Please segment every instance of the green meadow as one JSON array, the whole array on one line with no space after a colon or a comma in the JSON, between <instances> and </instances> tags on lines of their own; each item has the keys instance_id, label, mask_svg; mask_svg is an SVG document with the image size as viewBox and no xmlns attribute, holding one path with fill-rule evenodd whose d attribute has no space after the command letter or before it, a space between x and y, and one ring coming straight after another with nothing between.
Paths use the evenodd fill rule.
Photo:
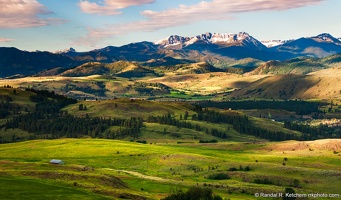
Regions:
<instances>
[{"instance_id":1,"label":"green meadow","mask_svg":"<svg viewBox=\"0 0 341 200\"><path fill-rule=\"evenodd\" d=\"M19 199L26 196L30 199L37 199L36 197L47 199L53 199L57 197L61 199L73 199L77 198L86 199L159 199L165 197L171 193L180 190L186 191L190 186L196 186L212 188L215 193L227 199L255 199L254 193L271 193L284 192L285 187L291 187L298 193L325 193L336 194L340 193L339 187L341 183L341 164L340 153L336 153L334 149L340 148L340 140L326 140L311 142L297 142L293 141L283 142L221 142L213 144L166 142L168 143L157 142L144 144L128 141L97 139L60 139L56 140L38 140L0 145L0 189L4 198ZM215 180L209 177L216 174L226 174L229 179L221 180ZM64 161L65 165L53 165L48 163L52 159L60 159ZM329 148L324 148L326 143Z\"/></svg>"},{"instance_id":2,"label":"green meadow","mask_svg":"<svg viewBox=\"0 0 341 200\"><path fill-rule=\"evenodd\" d=\"M341 139L328 139L312 141L295 141L273 142L237 132L232 124L200 121L194 119L195 111L194 106L184 102L165 102L134 99L120 99L89 101L80 101L62 108L64 112L74 116L130 119L132 117L142 117L144 121L136 138L130 135L116 138L118 140L93 138L85 134L77 138L63 138L51 140L30 140L36 135L18 128L5 128L8 120L33 111L36 104L29 99L35 93L19 90L13 92L14 88L1 88L0 93L12 98L11 104L18 104L24 108L20 113L12 112L0 121L0 139L11 143L0 144L0 199L161 199L179 191L186 191L193 186L212 189L213 193L227 199L267 199L255 196L256 193L282 193L287 188L291 188L297 193L305 194L312 193L340 194L341 176ZM284 124L270 119L248 116L257 127L288 133L300 134L302 133L284 128ZM148 116L159 116L170 115L174 119L191 124L192 128L181 126L147 122ZM226 138L219 138L210 133L213 129L227 134ZM64 165L53 165L48 162L52 159L64 160ZM238 111L208 108L217 112L233 113ZM113 132L122 128L116 124L107 128ZM81 104L87 109L79 109ZM44 134L35 136L43 138ZM188 115L185 120L186 111ZM105 135L106 130L101 134Z\"/></svg>"}]
</instances>

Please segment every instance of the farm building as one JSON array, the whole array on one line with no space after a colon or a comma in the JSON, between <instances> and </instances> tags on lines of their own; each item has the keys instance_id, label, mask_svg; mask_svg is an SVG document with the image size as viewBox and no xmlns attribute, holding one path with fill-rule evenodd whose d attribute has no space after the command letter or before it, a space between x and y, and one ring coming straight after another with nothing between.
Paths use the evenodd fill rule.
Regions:
<instances>
[{"instance_id":1,"label":"farm building","mask_svg":"<svg viewBox=\"0 0 341 200\"><path fill-rule=\"evenodd\" d=\"M63 164L65 163L61 160L54 159L50 160L50 164Z\"/></svg>"}]
</instances>

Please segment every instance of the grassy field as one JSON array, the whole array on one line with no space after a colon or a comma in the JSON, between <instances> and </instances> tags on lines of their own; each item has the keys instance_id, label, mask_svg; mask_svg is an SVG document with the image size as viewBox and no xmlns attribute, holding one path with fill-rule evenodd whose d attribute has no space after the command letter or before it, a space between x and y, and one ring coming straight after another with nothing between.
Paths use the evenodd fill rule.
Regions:
<instances>
[{"instance_id":1,"label":"grassy field","mask_svg":"<svg viewBox=\"0 0 341 200\"><path fill-rule=\"evenodd\" d=\"M108 117L129 118L132 116L146 118L151 115L160 116L170 113L177 115L184 114L186 110L191 113L192 106L186 103L176 102L168 102L148 101L136 99L132 100L126 98L124 99L105 100L95 101L80 101L79 103L70 105L64 108L63 110L67 110L70 114L78 116L85 116L86 112L90 117ZM79 104L83 104L87 107L87 111L79 111Z\"/></svg>"},{"instance_id":2,"label":"grassy field","mask_svg":"<svg viewBox=\"0 0 341 200\"><path fill-rule=\"evenodd\" d=\"M270 142L248 135L238 133L231 124L213 123L192 120L193 106L185 102L171 102L149 101L138 99L125 99L119 98L110 100L82 101L68 106L62 109L75 116L105 117L127 118L134 117L141 117L146 120L149 116L161 116L170 113L173 118L191 123L192 127L201 126L199 130L179 127L172 125L144 122L137 139L126 137L121 140L89 139L91 138L75 139L35 140L6 144L0 144L0 199L159 199L180 190L186 190L193 186L210 188L217 194L227 199L255 199L254 193L271 193L284 192L285 188L290 187L300 194L317 193L340 194L339 186L341 182L341 139L300 142L298 141ZM0 93L13 97L13 102L27 107L29 111L34 109L34 104L28 98L34 93L18 90L15 94L12 88L1 88ZM257 126L271 130L301 134L284 128L282 123L265 118L249 117ZM7 129L1 128L0 133L2 138L8 141L14 136L19 136L27 140L31 133L16 129ZM265 110L260 113L255 109L253 116L264 115L268 114L281 116L282 111ZM217 138L207 133L213 129L227 133L227 139ZM62 159L66 165L53 165L48 163L52 159ZM8 117L0 121L0 126L15 115L11 113ZM213 141L218 143L199 143L199 140ZM87 110L79 110L80 104L87 106ZM209 108L219 112L233 112L226 110ZM222 174L225 178L221 180L214 180ZM111 126L110 130L114 131L119 126ZM189 118L183 119L187 110ZM145 141L146 144L136 142L136 140Z\"/></svg>"},{"instance_id":3,"label":"grassy field","mask_svg":"<svg viewBox=\"0 0 341 200\"><path fill-rule=\"evenodd\" d=\"M90 192L77 189L65 186L61 186L58 184L53 184L53 183L41 180L30 179L18 178L0 177L0 198L4 200L17 199L33 199L37 200L52 199L66 199L70 200L77 199L83 199L87 200L94 199L108 199L106 197L90 193Z\"/></svg>"},{"instance_id":4,"label":"grassy field","mask_svg":"<svg viewBox=\"0 0 341 200\"><path fill-rule=\"evenodd\" d=\"M213 144L188 143L164 142L160 141L149 144L142 144L134 142L125 141L94 139L61 139L57 140L39 140L0 145L0 190L4 191L6 185L6 192L0 192L6 198L15 192L14 199L22 199L23 195L41 196L50 199L57 196L61 199L66 195L72 199L87 195L88 199L115 198L146 199L158 199L166 196L173 191L181 189L185 190L191 186L211 187L215 193L229 199L254 199L254 193L260 193L283 192L285 187L292 187L297 193L307 193L314 192L335 194L340 193L341 159L340 161L341 140L324 140L309 142L302 142L290 141L277 143L257 142L221 142ZM212 180L207 177L217 173L223 173L228 175L231 179L223 180ZM52 159L61 159L67 164L63 165L52 165L48 162ZM52 186L51 193L46 194L46 191ZM244 170L248 166L250 171L240 170L240 166ZM21 184L21 191L17 192ZM234 172L231 168L237 168ZM263 184L258 182L263 180Z\"/></svg>"}]
</instances>

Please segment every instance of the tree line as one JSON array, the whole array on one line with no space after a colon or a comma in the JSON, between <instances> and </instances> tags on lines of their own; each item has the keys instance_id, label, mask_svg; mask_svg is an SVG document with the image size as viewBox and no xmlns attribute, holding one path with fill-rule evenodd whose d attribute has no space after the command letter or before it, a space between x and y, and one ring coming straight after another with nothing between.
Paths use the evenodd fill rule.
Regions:
<instances>
[{"instance_id":1,"label":"tree line","mask_svg":"<svg viewBox=\"0 0 341 200\"><path fill-rule=\"evenodd\" d=\"M5 118L11 114L11 111L14 114L19 114L21 111L22 107L17 103L13 103L13 98L11 96L7 95L0 95L0 119L1 119ZM13 91L15 91L14 89Z\"/></svg>"},{"instance_id":2,"label":"tree line","mask_svg":"<svg viewBox=\"0 0 341 200\"><path fill-rule=\"evenodd\" d=\"M73 99L45 90L37 90L30 88L25 89L36 94L30 96L30 100L36 103L35 110L26 114L18 115L7 120L0 128L5 128L5 130L18 128L33 134L30 139L41 139L39 138L54 139L64 137L76 138L85 136L112 139L130 136L134 138L138 138L144 119L137 117L132 117L129 119L90 117L87 115L84 117L79 117L68 114L67 112L60 109L71 104L77 103L77 100ZM265 129L256 125L244 114L232 111L226 112L219 112L202 108L200 105L195 105L193 110L195 113L191 117L187 111L182 115L180 115L180 120L173 116L169 113L162 116L149 116L145 121L152 123L168 124L180 128L186 128L204 132L219 138L225 139L229 138L228 129L225 130L213 128L208 128L198 124L191 123L188 119L219 124L220 123L231 124L236 131L242 134L247 134L272 141L295 140L311 140L325 138L341 138L341 129L337 127L329 127L326 125L321 125L316 127L294 122L284 122L285 128L302 132L302 135ZM12 99L9 95L0 95L0 119L7 116L11 113L20 112L20 106L16 104L11 103ZM10 142L21 141L20 137L14 136L11 141L5 141L1 140L1 142Z\"/></svg>"},{"instance_id":3,"label":"tree line","mask_svg":"<svg viewBox=\"0 0 341 200\"><path fill-rule=\"evenodd\" d=\"M247 110L252 109L279 109L296 112L296 114L301 115L309 114L314 113L318 113L322 112L318 109L322 106L327 105L326 103L318 102L310 102L298 100L279 101L273 100L274 101L264 100L248 100L244 101L229 101L219 102L207 101L199 102L198 105L202 107L214 107L224 109L230 109L228 108L237 109L243 109Z\"/></svg>"},{"instance_id":4,"label":"tree line","mask_svg":"<svg viewBox=\"0 0 341 200\"><path fill-rule=\"evenodd\" d=\"M193 124L187 121L180 120L179 120L174 117L169 113L163 116L150 116L147 118L147 122L152 123L157 123L170 125L175 126L179 128L184 128L193 129L197 131L201 131L205 130L206 134L209 134L219 138L226 139L228 138L228 136L227 132L218 130L219 129L211 128L212 129L205 128L197 124L193 125ZM184 119L186 120L188 115L188 112L186 112L184 116Z\"/></svg>"},{"instance_id":5,"label":"tree line","mask_svg":"<svg viewBox=\"0 0 341 200\"><path fill-rule=\"evenodd\" d=\"M200 106L196 106L195 109L197 113L192 116L192 120L204 121L214 123L224 123L231 124L236 131L242 134L252 135L260 138L267 139L271 141L279 141L299 139L296 134L292 134L279 131L274 131L262 128L255 125L245 114L241 114L237 112L222 113L205 109L204 111Z\"/></svg>"},{"instance_id":6,"label":"tree line","mask_svg":"<svg viewBox=\"0 0 341 200\"><path fill-rule=\"evenodd\" d=\"M112 139L124 136L131 136L137 138L139 133L139 130L142 125L142 120L137 118L125 119L116 119L118 118L109 119L96 117L92 118L86 117L79 117L73 116L64 112L47 115L38 112L34 112L29 114L18 116L6 122L5 126L5 130L13 128L17 128L34 134L33 139L41 138L48 139L55 139L64 137L75 138L86 136L86 135L95 138L103 138ZM118 130L114 131L106 130L112 126L119 126Z\"/></svg>"},{"instance_id":7,"label":"tree line","mask_svg":"<svg viewBox=\"0 0 341 200\"><path fill-rule=\"evenodd\" d=\"M26 89L37 94L30 96L30 100L37 103L34 111L24 115L20 115L7 120L4 126L5 130L17 128L35 134L29 138L32 139L37 139L41 138L48 139L54 139L64 137L76 138L85 136L105 138L111 139L124 136L131 136L137 138L143 123L142 118L132 117L129 119L107 118L101 118L97 117L91 118L87 115L83 117L72 116L65 111L61 111L62 108L70 104L76 103L78 101L73 99L47 91L48 90L41 91L27 88L29 89ZM112 126L118 126L117 130L113 131L108 129ZM12 142L20 141L20 137L13 137Z\"/></svg>"},{"instance_id":8,"label":"tree line","mask_svg":"<svg viewBox=\"0 0 341 200\"><path fill-rule=\"evenodd\" d=\"M289 129L298 131L302 132L301 140L314 140L326 138L341 138L341 127L330 127L326 125L321 124L317 126L313 126L306 124L298 122L291 122L288 121L284 122L284 127Z\"/></svg>"},{"instance_id":9,"label":"tree line","mask_svg":"<svg viewBox=\"0 0 341 200\"><path fill-rule=\"evenodd\" d=\"M341 127L329 127L326 125L320 125L315 127L305 124L294 122L285 122L284 125L285 128L292 130L300 131L302 133L301 135L279 131L270 130L256 126L245 114L241 114L237 112L231 112L223 113L205 109L204 110L198 105L193 109L198 113L194 115L193 114L192 119L200 121L203 121L215 123L225 123L232 124L234 129L238 132L242 134L246 134L254 136L272 141L297 140L305 141L308 140L313 140L327 138L341 138Z\"/></svg>"}]
</instances>

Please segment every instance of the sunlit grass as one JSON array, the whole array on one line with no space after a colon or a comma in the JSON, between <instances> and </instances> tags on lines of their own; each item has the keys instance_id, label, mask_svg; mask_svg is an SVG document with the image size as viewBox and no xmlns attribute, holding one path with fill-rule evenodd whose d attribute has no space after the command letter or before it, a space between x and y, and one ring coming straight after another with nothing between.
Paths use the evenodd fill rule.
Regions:
<instances>
[{"instance_id":1,"label":"sunlit grass","mask_svg":"<svg viewBox=\"0 0 341 200\"><path fill-rule=\"evenodd\" d=\"M341 165L340 156L331 150L321 150L317 148L313 154L308 148L291 151L281 149L296 142L249 143L241 142L221 142L214 144L187 143L179 144L174 142L168 143L157 142L144 144L126 141L95 139L60 139L58 140L38 140L0 145L0 162L1 176L25 177L29 176L39 180L43 177L55 184L52 178L58 176L54 173L60 174L57 183L71 186L75 180L80 188L88 190L93 187L101 190L100 194L113 193L126 193L156 198L165 197L171 188L185 189L191 186L204 186L204 184L218 185L223 188L213 187L215 191L225 197L236 198L241 195L245 195L245 199L250 198L252 193L262 191L283 192L285 187L290 187L294 179L299 180L300 187L294 189L300 192L308 192L319 191L327 193L337 193L340 182L338 178L341 174ZM126 183L129 187L125 189L104 184L102 180L106 180L109 176L116 176ZM231 179L218 181L210 180L206 176L218 172L228 173ZM257 177L262 178L268 177L274 183L267 185L253 183ZM50 159L60 159L67 163L63 166L57 166L48 164ZM148 176L144 178L138 177L132 174L116 171L117 170L126 170ZM250 166L251 171L240 171L240 167L244 168ZM165 180L163 181L153 180L153 176ZM228 171L234 166L238 171ZM87 171L81 170L87 165ZM66 177L75 177L74 181ZM333 184L328 184L331 180Z\"/></svg>"}]
</instances>

